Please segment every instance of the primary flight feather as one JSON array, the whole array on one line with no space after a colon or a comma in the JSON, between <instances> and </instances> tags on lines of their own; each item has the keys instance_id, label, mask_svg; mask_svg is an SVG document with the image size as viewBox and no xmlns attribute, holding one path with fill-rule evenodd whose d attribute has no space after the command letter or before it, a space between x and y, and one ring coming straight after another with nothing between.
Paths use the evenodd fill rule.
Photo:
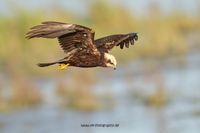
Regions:
<instances>
[{"instance_id":1,"label":"primary flight feather","mask_svg":"<svg viewBox=\"0 0 200 133\"><path fill-rule=\"evenodd\" d=\"M68 66L83 67L99 67L97 66L106 67L111 67L115 69L116 69L117 62L114 56L108 53L113 47L118 46L123 50L124 46L128 48L130 43L132 46L134 43L138 38L137 33L119 34L112 35L108 36L95 40L94 41L95 32L90 28L83 26L75 24L71 24L59 22L47 21L49 22L44 22L40 25L35 26L31 28L30 32L27 33L26 36L27 39L36 38L58 38L59 43L62 48L66 54L66 57L57 61L48 63L39 63L38 66L42 67L51 66L49 65L59 64L60 69L64 69Z\"/></svg>"}]
</instances>

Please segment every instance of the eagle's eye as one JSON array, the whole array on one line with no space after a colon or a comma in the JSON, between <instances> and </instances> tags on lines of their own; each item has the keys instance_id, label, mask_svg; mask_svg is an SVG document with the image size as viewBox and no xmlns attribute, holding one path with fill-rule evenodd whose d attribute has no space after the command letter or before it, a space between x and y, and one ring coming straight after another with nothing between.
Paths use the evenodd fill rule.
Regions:
<instances>
[{"instance_id":1,"label":"eagle's eye","mask_svg":"<svg viewBox=\"0 0 200 133\"><path fill-rule=\"evenodd\" d=\"M113 63L110 59L107 61L108 63L113 65Z\"/></svg>"},{"instance_id":2,"label":"eagle's eye","mask_svg":"<svg viewBox=\"0 0 200 133\"><path fill-rule=\"evenodd\" d=\"M106 62L111 63L111 60L110 59Z\"/></svg>"}]
</instances>

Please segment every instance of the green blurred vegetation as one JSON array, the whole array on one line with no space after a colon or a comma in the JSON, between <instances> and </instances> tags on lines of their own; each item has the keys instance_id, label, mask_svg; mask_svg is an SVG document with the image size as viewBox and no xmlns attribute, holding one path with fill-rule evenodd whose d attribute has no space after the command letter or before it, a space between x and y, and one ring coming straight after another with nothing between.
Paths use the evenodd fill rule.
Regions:
<instances>
[{"instance_id":1,"label":"green blurred vegetation","mask_svg":"<svg viewBox=\"0 0 200 133\"><path fill-rule=\"evenodd\" d=\"M20 77L30 79L35 76L47 76L62 75L63 72L58 71L55 67L50 67L47 69L38 68L35 64L39 62L44 62L53 61L64 57L64 54L57 44L57 40L38 39L30 40L25 40L25 35L29 30L29 28L42 22L50 20L71 23L75 23L87 26L93 28L96 32L96 38L112 34L134 32L138 32L139 39L136 45L132 46L128 49L120 50L119 48L115 48L112 53L115 55L121 64L127 61L132 61L135 59L141 59L151 58L161 60L173 56L176 58L183 57L193 48L197 50L200 49L200 16L190 16L180 12L175 11L170 14L162 14L159 8L154 9L150 8L146 16L133 15L124 8L116 5L114 6L102 1L94 1L87 16L83 17L65 10L57 5L52 6L48 11L37 10L33 11L27 11L21 7L13 6L12 10L15 15L7 16L0 16L0 72L4 75L8 76L9 83L15 81L15 85L11 85L12 94L8 103L17 106L23 106L29 104L41 103L41 95L39 90L34 88L31 81L22 83L15 77ZM82 108L86 110L94 109L99 107L97 98L92 94L90 90L86 90L90 93L83 93L87 92L79 85L74 86L74 84L62 85L62 80L57 91L58 95L65 100L70 101L66 104L71 107ZM88 89L92 84L90 80L90 76L84 80L80 79L79 76L73 76L76 75L72 73L72 79L82 81L80 84L84 83L88 84L84 88ZM79 71L80 75L94 74L96 71L91 71L86 74L83 72ZM0 93L0 107L5 103L1 95L1 90ZM149 101L155 101L159 103L158 99ZM70 88L74 88L71 91Z\"/></svg>"}]
</instances>

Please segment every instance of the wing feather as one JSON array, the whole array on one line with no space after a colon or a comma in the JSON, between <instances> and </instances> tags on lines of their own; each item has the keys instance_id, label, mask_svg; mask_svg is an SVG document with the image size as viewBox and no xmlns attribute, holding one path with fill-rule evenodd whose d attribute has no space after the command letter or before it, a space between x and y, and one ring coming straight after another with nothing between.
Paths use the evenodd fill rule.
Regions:
<instances>
[{"instance_id":1,"label":"wing feather","mask_svg":"<svg viewBox=\"0 0 200 133\"><path fill-rule=\"evenodd\" d=\"M60 22L48 21L46 22L42 22L42 24L40 25L35 26L31 28L31 31L26 34L26 38L30 39L33 38L41 38L39 37L46 38L58 38L59 43L65 53L67 53L75 49L78 49L75 51L79 51L83 49L91 51L97 50L95 45L94 44L94 34L95 34L92 29L89 28L84 26L73 24L64 23Z\"/></svg>"},{"instance_id":2,"label":"wing feather","mask_svg":"<svg viewBox=\"0 0 200 133\"><path fill-rule=\"evenodd\" d=\"M38 25L31 28L31 31L26 34L26 38L30 39L33 38L39 37L48 38L55 38L61 36L65 34L73 33L76 32L75 27L77 25L64 23L56 22L44 22L40 25Z\"/></svg>"},{"instance_id":3,"label":"wing feather","mask_svg":"<svg viewBox=\"0 0 200 133\"><path fill-rule=\"evenodd\" d=\"M121 49L123 49L125 45L126 48L129 48L129 44L134 45L134 42L138 40L138 36L137 33L130 33L128 34L120 34L107 36L99 39L95 40L96 47L101 51L105 52L109 52L114 46L120 46Z\"/></svg>"}]
</instances>

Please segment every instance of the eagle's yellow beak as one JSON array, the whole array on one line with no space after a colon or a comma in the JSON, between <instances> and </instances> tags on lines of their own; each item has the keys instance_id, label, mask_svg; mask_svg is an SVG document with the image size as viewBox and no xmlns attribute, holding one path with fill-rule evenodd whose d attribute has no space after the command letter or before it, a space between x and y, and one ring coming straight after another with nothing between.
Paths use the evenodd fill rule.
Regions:
<instances>
[{"instance_id":1,"label":"eagle's yellow beak","mask_svg":"<svg viewBox=\"0 0 200 133\"><path fill-rule=\"evenodd\" d=\"M59 64L58 69L63 70L67 69L69 65L70 64Z\"/></svg>"}]
</instances>

